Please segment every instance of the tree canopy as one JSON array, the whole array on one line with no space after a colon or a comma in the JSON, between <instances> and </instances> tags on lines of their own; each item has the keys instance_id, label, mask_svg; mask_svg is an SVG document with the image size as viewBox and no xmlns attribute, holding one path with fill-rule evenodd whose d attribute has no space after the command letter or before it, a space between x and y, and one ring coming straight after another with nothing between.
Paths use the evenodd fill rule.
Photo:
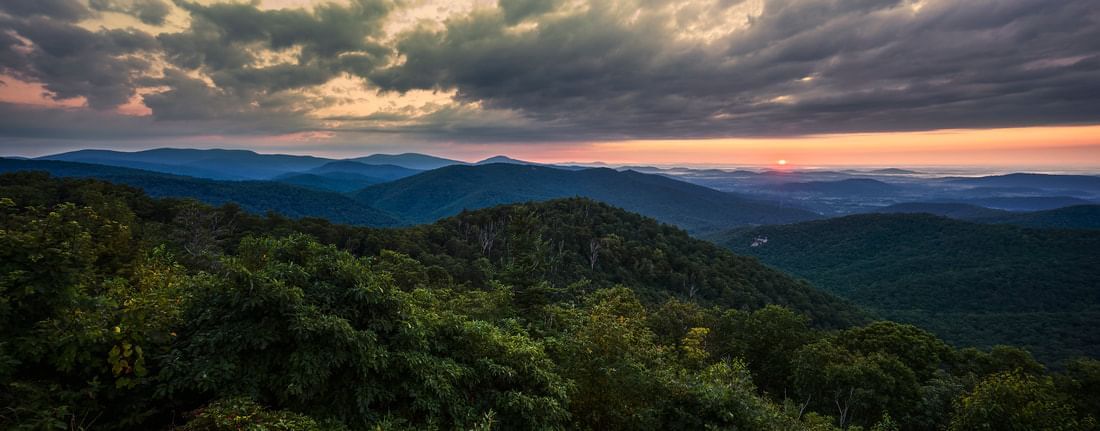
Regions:
<instances>
[{"instance_id":1,"label":"tree canopy","mask_svg":"<svg viewBox=\"0 0 1100 431\"><path fill-rule=\"evenodd\" d=\"M613 430L714 429L718 430L951 429L1096 429L1098 361L1082 357L1060 372L1049 372L1022 349L957 350L918 327L886 321L867 322L857 310L780 273L691 238L676 229L588 200L572 199L470 212L432 225L393 230L348 227L319 220L251 215L234 206L211 207L191 201L151 199L132 188L85 180L57 180L41 174L0 175L0 428L18 430L483 430L558 429Z\"/></svg>"}]
</instances>

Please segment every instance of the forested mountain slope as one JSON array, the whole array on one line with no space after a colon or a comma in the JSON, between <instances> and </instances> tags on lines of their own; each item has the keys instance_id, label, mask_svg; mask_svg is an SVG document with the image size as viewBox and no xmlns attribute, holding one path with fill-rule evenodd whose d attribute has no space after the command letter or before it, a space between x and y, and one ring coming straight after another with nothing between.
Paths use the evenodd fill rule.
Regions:
<instances>
[{"instance_id":1,"label":"forested mountain slope","mask_svg":"<svg viewBox=\"0 0 1100 431\"><path fill-rule=\"evenodd\" d=\"M755 309L768 304L779 304L806 314L817 324L836 327L859 321L864 317L852 307L782 273L761 265L753 259L738 256L708 242L690 237L682 230L636 214L583 198L571 198L519 205L511 205L466 212L430 224L386 231L360 229L349 231L336 227L333 232L321 228L307 232L362 254L374 254L386 249L403 252L427 264L438 265L454 276L467 275L459 280L479 284L489 276L479 266L488 263L500 270L518 259L517 253L529 253L530 267L514 275L548 282L553 288L567 288L585 279L589 290L620 285L631 286L644 301L655 303L673 297L689 299L726 308Z\"/></svg>"},{"instance_id":2,"label":"forested mountain slope","mask_svg":"<svg viewBox=\"0 0 1100 431\"><path fill-rule=\"evenodd\" d=\"M1052 374L1019 349L956 350L914 326L885 322L827 330L820 320L844 320L844 306L752 261L688 238L684 232L581 198L488 209L405 230L353 227L320 220L251 215L232 204L216 208L189 200L151 199L135 188L82 179L52 179L41 173L0 174L0 429L76 428L207 431L256 430L634 430L709 429L822 431L873 427L877 430L1096 429L1100 361L1081 359ZM702 287L693 294L668 274L681 274Z\"/></svg>"},{"instance_id":3,"label":"forested mountain slope","mask_svg":"<svg viewBox=\"0 0 1100 431\"><path fill-rule=\"evenodd\" d=\"M335 173L317 174L289 174L278 177L271 181L299 186L317 190L341 193L348 193L357 191L372 185L381 183L386 181L381 179L372 177L368 177L356 174L333 172Z\"/></svg>"},{"instance_id":4,"label":"forested mountain slope","mask_svg":"<svg viewBox=\"0 0 1100 431\"><path fill-rule=\"evenodd\" d=\"M357 194L357 198L370 205L398 215L413 223L428 222L456 214L465 209L475 209L504 204L568 197L587 197L673 224L692 232L705 232L737 226L801 221L819 218L816 214L808 211L722 192L660 176L628 171L621 172L604 168L569 170L548 167L499 163L477 166L450 166L367 188Z\"/></svg>"},{"instance_id":5,"label":"forested mountain slope","mask_svg":"<svg viewBox=\"0 0 1100 431\"><path fill-rule=\"evenodd\" d=\"M817 286L882 313L886 317L919 324L960 345L1018 344L1030 348L1045 360L1055 361L1081 353L1100 357L1100 332L1085 329L1100 325L1100 232L1085 230L1037 230L1012 226L971 223L922 214L880 214L854 216L782 226L767 226L737 231L716 238L736 252L759 257L762 261L811 281Z\"/></svg>"}]
</instances>

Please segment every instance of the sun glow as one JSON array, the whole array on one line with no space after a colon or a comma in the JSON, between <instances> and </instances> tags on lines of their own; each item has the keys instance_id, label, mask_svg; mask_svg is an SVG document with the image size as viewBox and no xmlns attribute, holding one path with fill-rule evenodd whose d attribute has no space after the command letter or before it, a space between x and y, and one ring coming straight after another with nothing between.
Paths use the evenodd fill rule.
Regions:
<instances>
[{"instance_id":1,"label":"sun glow","mask_svg":"<svg viewBox=\"0 0 1100 431\"><path fill-rule=\"evenodd\" d=\"M781 166L785 166L787 164L787 160L783 159L781 159L777 161L777 164Z\"/></svg>"}]
</instances>

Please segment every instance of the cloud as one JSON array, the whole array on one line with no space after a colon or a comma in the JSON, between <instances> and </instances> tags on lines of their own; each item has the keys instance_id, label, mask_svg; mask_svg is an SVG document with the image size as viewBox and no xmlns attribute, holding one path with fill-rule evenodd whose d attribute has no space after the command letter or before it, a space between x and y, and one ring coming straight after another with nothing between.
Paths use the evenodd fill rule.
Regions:
<instances>
[{"instance_id":1,"label":"cloud","mask_svg":"<svg viewBox=\"0 0 1100 431\"><path fill-rule=\"evenodd\" d=\"M593 2L573 11L541 14L517 25L503 10L483 10L449 21L442 30L425 26L404 34L395 46L405 63L376 71L370 77L378 85L398 92L413 89L454 89L463 100L516 111L547 124L573 124L572 138L750 136L862 131L903 130L1092 122L1100 119L1097 82L1099 46L1089 41L1100 40L1100 7L1090 0L1045 1L1041 0L955 1L848 0L820 1L769 0L754 9L751 2L653 2L643 1ZM1034 61L1072 58L1041 69L1026 66Z\"/></svg>"},{"instance_id":2,"label":"cloud","mask_svg":"<svg viewBox=\"0 0 1100 431\"><path fill-rule=\"evenodd\" d=\"M164 24L166 18L171 12L171 6L166 0L89 0L89 4L91 8L97 11L106 11L117 12L132 15L138 18L144 23L154 25Z\"/></svg>"},{"instance_id":3,"label":"cloud","mask_svg":"<svg viewBox=\"0 0 1100 431\"><path fill-rule=\"evenodd\" d=\"M171 125L169 133L265 134L319 132L404 135L450 142L586 141L619 139L796 136L807 134L1098 123L1100 109L1100 8L1094 0L617 0L560 1L500 0L498 4L432 5L430 1L353 0L315 3L310 8L265 8L257 2L134 0L9 0L0 3L0 74L43 85L56 99L82 97L103 114L137 97L153 112L148 124ZM90 20L104 11L132 14L148 25L163 25L159 35ZM363 100L393 101L418 91L454 95L450 103L371 104ZM8 121L0 136L24 131ZM43 116L72 116L68 111L35 112ZM336 109L343 106L368 106L362 113ZM133 126L155 135L156 126Z\"/></svg>"},{"instance_id":4,"label":"cloud","mask_svg":"<svg viewBox=\"0 0 1100 431\"><path fill-rule=\"evenodd\" d=\"M298 9L263 10L255 3L219 3L207 5L177 0L177 5L190 13L191 25L184 31L159 35L166 58L176 69L204 75L212 85L174 72L163 79L150 81L169 90L143 98L156 117L162 119L203 119L232 115L252 122L264 114L285 119L288 114L299 114L300 120L293 123L304 124L309 110L322 108L330 100L309 91L349 72L367 73L385 60L390 51L379 42L383 20L394 6L386 0L356 0L347 5L322 4L312 10Z\"/></svg>"},{"instance_id":5,"label":"cloud","mask_svg":"<svg viewBox=\"0 0 1100 431\"><path fill-rule=\"evenodd\" d=\"M75 0L6 0L0 3L0 11L15 17L29 17L38 16L63 21L77 21L89 17L91 13L83 4Z\"/></svg>"},{"instance_id":6,"label":"cloud","mask_svg":"<svg viewBox=\"0 0 1100 431\"><path fill-rule=\"evenodd\" d=\"M127 102L135 93L137 79L152 66L145 54L158 49L157 41L148 34L132 29L104 29L93 31L59 20L38 16L27 18L0 17L0 26L8 30L0 34L0 72L26 81L43 83L53 98L60 100L84 96L92 109L114 108Z\"/></svg>"}]
</instances>

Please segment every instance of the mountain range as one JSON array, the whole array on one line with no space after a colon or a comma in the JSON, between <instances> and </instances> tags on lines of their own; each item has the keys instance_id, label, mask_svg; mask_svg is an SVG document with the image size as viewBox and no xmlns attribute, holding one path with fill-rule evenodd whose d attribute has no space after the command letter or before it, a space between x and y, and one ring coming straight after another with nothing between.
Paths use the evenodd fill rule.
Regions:
<instances>
[{"instance_id":1,"label":"mountain range","mask_svg":"<svg viewBox=\"0 0 1100 431\"><path fill-rule=\"evenodd\" d=\"M431 222L463 211L510 203L546 200L565 197L586 197L603 201L698 233L754 224L811 220L819 217L813 212L722 192L660 176L602 168L572 170L541 166L497 163L481 165L455 165L410 175L417 171L391 165L370 165L349 161L329 162L312 168L305 173L280 176L273 181L229 181L204 179L107 165L41 160L4 159L0 164L0 171L41 170L59 176L93 177L143 188L152 196L191 197L212 204L235 202L252 212L276 211L292 217L326 217L338 222L382 226ZM382 175L402 178L386 182ZM376 184L356 191L352 186Z\"/></svg>"}]
</instances>

